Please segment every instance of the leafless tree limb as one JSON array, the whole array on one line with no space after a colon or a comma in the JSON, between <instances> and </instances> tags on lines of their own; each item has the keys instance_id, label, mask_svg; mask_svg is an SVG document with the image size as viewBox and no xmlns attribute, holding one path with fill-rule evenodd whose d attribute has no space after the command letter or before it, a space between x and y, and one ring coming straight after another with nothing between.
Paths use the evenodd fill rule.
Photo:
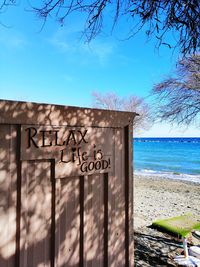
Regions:
<instances>
[{"instance_id":1,"label":"leafless tree limb","mask_svg":"<svg viewBox=\"0 0 200 267\"><path fill-rule=\"evenodd\" d=\"M145 130L149 129L152 125L152 119L150 113L150 109L149 105L145 102L143 98L138 97L134 96L130 96L125 98L120 97L114 93L101 94L97 92L93 92L92 94L93 100L93 106L97 108L104 109L112 110L125 111L135 112L139 114L134 120L134 129L137 131Z\"/></svg>"},{"instance_id":2,"label":"leafless tree limb","mask_svg":"<svg viewBox=\"0 0 200 267\"><path fill-rule=\"evenodd\" d=\"M168 121L172 123L175 122L179 124L184 124L188 125L197 121L199 125L200 105L200 55L197 54L178 61L175 77L170 77L155 85L153 89L153 95L156 96L157 114L159 119Z\"/></svg>"},{"instance_id":3,"label":"leafless tree limb","mask_svg":"<svg viewBox=\"0 0 200 267\"><path fill-rule=\"evenodd\" d=\"M86 18L84 31L87 41L91 41L94 38L101 32L105 25L105 18L112 16L112 23L111 28L113 29L118 21L124 16L132 19L131 30L127 38L131 38L132 37L145 26L147 37L156 36L158 41L157 46L164 45L170 47L179 47L182 54L185 55L192 53L198 52L200 47L200 0L140 0L142 1L134 0L55 0L43 0L36 3L32 0L32 7L38 16L46 21L50 16L56 19L62 24L65 22L66 17L73 13L84 13ZM177 40L175 40L175 45L171 44L167 41L167 35L169 31L175 32ZM3 0L0 5L0 10L9 5L15 5L17 0Z\"/></svg>"}]
</instances>

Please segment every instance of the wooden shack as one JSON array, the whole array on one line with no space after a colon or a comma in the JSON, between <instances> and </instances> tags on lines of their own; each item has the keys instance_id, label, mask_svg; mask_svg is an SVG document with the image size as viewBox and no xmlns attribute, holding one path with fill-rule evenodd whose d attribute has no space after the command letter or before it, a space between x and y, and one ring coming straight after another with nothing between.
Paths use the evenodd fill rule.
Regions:
<instances>
[{"instance_id":1,"label":"wooden shack","mask_svg":"<svg viewBox=\"0 0 200 267\"><path fill-rule=\"evenodd\" d=\"M133 267L133 181L132 158L132 124L136 114L132 113L53 105L0 100L0 267L93 267Z\"/></svg>"}]
</instances>

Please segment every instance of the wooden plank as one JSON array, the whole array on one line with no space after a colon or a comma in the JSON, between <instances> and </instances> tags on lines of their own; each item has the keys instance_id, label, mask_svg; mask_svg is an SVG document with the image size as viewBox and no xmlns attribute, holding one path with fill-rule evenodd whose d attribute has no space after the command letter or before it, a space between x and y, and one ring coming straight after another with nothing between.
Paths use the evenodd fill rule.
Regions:
<instances>
[{"instance_id":1,"label":"wooden plank","mask_svg":"<svg viewBox=\"0 0 200 267\"><path fill-rule=\"evenodd\" d=\"M21 248L20 267L41 267L51 267L51 258L50 254L51 248L51 216L52 212L51 208L52 204L52 195L51 172L51 163L43 161L41 162L22 162L22 168L21 211L21 235L20 244Z\"/></svg>"},{"instance_id":2,"label":"wooden plank","mask_svg":"<svg viewBox=\"0 0 200 267\"><path fill-rule=\"evenodd\" d=\"M56 262L55 267L68 267L72 266L75 267L79 267L80 253L80 214L79 191L79 177L74 177L72 178L68 178L56 179L57 189L56 201L57 209L56 207L57 212L56 219Z\"/></svg>"},{"instance_id":3,"label":"wooden plank","mask_svg":"<svg viewBox=\"0 0 200 267\"><path fill-rule=\"evenodd\" d=\"M124 178L125 185L125 202L126 200L125 209L125 248L126 246L125 255L125 266L130 267L134 266L133 247L133 176L132 159L133 155L132 144L133 133L132 129L132 125L127 125L124 129L124 165L125 179Z\"/></svg>"},{"instance_id":4,"label":"wooden plank","mask_svg":"<svg viewBox=\"0 0 200 267\"><path fill-rule=\"evenodd\" d=\"M17 132L15 126L5 125L0 125L0 266L9 267L14 267L15 265L16 236L16 201L17 203L16 192L17 169L16 160L16 155L15 151L16 147L16 140Z\"/></svg>"},{"instance_id":5,"label":"wooden plank","mask_svg":"<svg viewBox=\"0 0 200 267\"><path fill-rule=\"evenodd\" d=\"M125 266L125 197L124 186L123 157L123 140L122 129L115 129L114 137L115 141L115 154L114 152L115 162L114 171L113 175L109 175L108 180L108 263L108 267L121 267Z\"/></svg>"},{"instance_id":6,"label":"wooden plank","mask_svg":"<svg viewBox=\"0 0 200 267\"><path fill-rule=\"evenodd\" d=\"M85 176L84 180L85 184L85 190L84 213L84 267L104 267L104 182L103 177L105 176L101 174L97 175Z\"/></svg>"},{"instance_id":7,"label":"wooden plank","mask_svg":"<svg viewBox=\"0 0 200 267\"><path fill-rule=\"evenodd\" d=\"M133 202L134 204L133 197L134 193L133 178L133 125L131 122L126 128L125 132L127 136L125 140L127 143L124 147L124 148L126 155L124 159L125 161L125 166L127 162L127 166L124 167L127 168L127 178L125 173L125 189L128 190L124 193L128 195L126 200L127 210L126 212L128 213L127 220L128 229L126 230L127 232L128 237L126 250L128 250L127 257L127 263L126 263L128 267L133 267L134 265L134 241L133 237L134 233L133 231L134 227L133 217L134 215L133 208Z\"/></svg>"},{"instance_id":8,"label":"wooden plank","mask_svg":"<svg viewBox=\"0 0 200 267\"><path fill-rule=\"evenodd\" d=\"M102 266L107 267L108 267L108 172L106 175L105 173L103 178L104 186L104 265Z\"/></svg>"},{"instance_id":9,"label":"wooden plank","mask_svg":"<svg viewBox=\"0 0 200 267\"><path fill-rule=\"evenodd\" d=\"M19 102L4 100L0 100L0 123L21 124L53 125L82 126L114 127L121 127L127 125L136 115L137 113L106 110L94 109L75 107L69 107L57 105L44 104L40 103L23 102Z\"/></svg>"}]
</instances>

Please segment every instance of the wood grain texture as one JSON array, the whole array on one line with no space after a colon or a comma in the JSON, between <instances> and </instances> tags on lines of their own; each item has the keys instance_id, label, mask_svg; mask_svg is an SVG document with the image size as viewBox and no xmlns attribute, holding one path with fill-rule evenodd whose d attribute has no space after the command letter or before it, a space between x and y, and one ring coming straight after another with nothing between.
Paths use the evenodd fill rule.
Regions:
<instances>
[{"instance_id":1,"label":"wood grain texture","mask_svg":"<svg viewBox=\"0 0 200 267\"><path fill-rule=\"evenodd\" d=\"M56 252L57 256L56 263L56 267L67 267L69 266L78 267L80 259L79 257L80 253L80 206L79 199L80 195L79 182L79 177L75 177L71 178L56 179L57 189L56 201L57 209L56 207L57 212L56 227Z\"/></svg>"},{"instance_id":2,"label":"wood grain texture","mask_svg":"<svg viewBox=\"0 0 200 267\"><path fill-rule=\"evenodd\" d=\"M21 235L20 244L21 248L20 267L39 267L41 266L46 267L51 267L51 258L50 254L51 248L51 205L52 191L50 167L50 162L33 162L23 162L22 167L22 185L21 212Z\"/></svg>"},{"instance_id":3,"label":"wood grain texture","mask_svg":"<svg viewBox=\"0 0 200 267\"><path fill-rule=\"evenodd\" d=\"M133 124L131 123L127 126L128 128L128 138L129 154L128 162L129 168L129 175L128 173L129 184L128 189L129 187L128 198L128 202L127 204L129 208L128 207L129 217L129 243L127 249L129 249L129 267L133 267L134 265L134 221L134 211L133 207L134 199L134 179L133 172L134 174L133 165Z\"/></svg>"},{"instance_id":4,"label":"wood grain texture","mask_svg":"<svg viewBox=\"0 0 200 267\"><path fill-rule=\"evenodd\" d=\"M15 266L16 235L16 214L17 192L16 190L17 176L16 152L15 154L16 147L16 143L17 133L15 126L7 125L0 125L0 266L11 267Z\"/></svg>"},{"instance_id":5,"label":"wood grain texture","mask_svg":"<svg viewBox=\"0 0 200 267\"><path fill-rule=\"evenodd\" d=\"M136 115L135 113L97 110L53 105L8 101L0 101L0 266L4 267L133 267L133 206L132 131L132 121ZM30 151L25 156L23 141L27 142L21 132L22 126L26 127L30 126L52 128L62 128L67 132L71 128L88 129L89 138L85 143L74 157L71 165L57 158L57 151L52 152L47 145L43 154L36 151L32 156ZM84 173L71 170L78 162L81 152L87 152L87 158L83 159L84 164L95 161L106 160L112 165L109 170L104 169L103 173L97 168ZM93 157L101 148L105 158ZM56 145L57 141L46 138L45 142L49 140Z\"/></svg>"},{"instance_id":6,"label":"wood grain texture","mask_svg":"<svg viewBox=\"0 0 200 267\"><path fill-rule=\"evenodd\" d=\"M84 193L85 197L84 202L84 267L103 267L104 261L104 202L104 187L103 174L98 175L84 176L85 189L84 187L85 192Z\"/></svg>"},{"instance_id":7,"label":"wood grain texture","mask_svg":"<svg viewBox=\"0 0 200 267\"><path fill-rule=\"evenodd\" d=\"M115 148L115 153L114 151L115 158L115 162L114 171L113 175L109 175L108 180L108 252L109 262L108 266L113 267L118 267L125 266L125 200L124 183L123 160L123 133L122 129L116 129L114 134Z\"/></svg>"},{"instance_id":8,"label":"wood grain texture","mask_svg":"<svg viewBox=\"0 0 200 267\"><path fill-rule=\"evenodd\" d=\"M133 153L132 144L133 129L132 125L127 125L124 129L124 144L123 148L124 154L124 166L125 180L124 178L125 186L125 244L126 248L125 257L125 265L128 267L133 267L134 265L134 254L133 233L133 175L133 167L132 162L133 162L132 158Z\"/></svg>"}]
</instances>

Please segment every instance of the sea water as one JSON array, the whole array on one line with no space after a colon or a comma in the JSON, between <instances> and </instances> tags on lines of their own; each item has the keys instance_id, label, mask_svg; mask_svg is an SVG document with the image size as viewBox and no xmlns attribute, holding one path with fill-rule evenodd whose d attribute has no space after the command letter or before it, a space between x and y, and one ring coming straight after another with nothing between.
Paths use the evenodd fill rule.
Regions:
<instances>
[{"instance_id":1,"label":"sea water","mask_svg":"<svg viewBox=\"0 0 200 267\"><path fill-rule=\"evenodd\" d=\"M133 144L134 150L134 172L137 174L147 175L162 176L174 179L178 179L190 181L200 183L200 138L134 138Z\"/></svg>"}]
</instances>

